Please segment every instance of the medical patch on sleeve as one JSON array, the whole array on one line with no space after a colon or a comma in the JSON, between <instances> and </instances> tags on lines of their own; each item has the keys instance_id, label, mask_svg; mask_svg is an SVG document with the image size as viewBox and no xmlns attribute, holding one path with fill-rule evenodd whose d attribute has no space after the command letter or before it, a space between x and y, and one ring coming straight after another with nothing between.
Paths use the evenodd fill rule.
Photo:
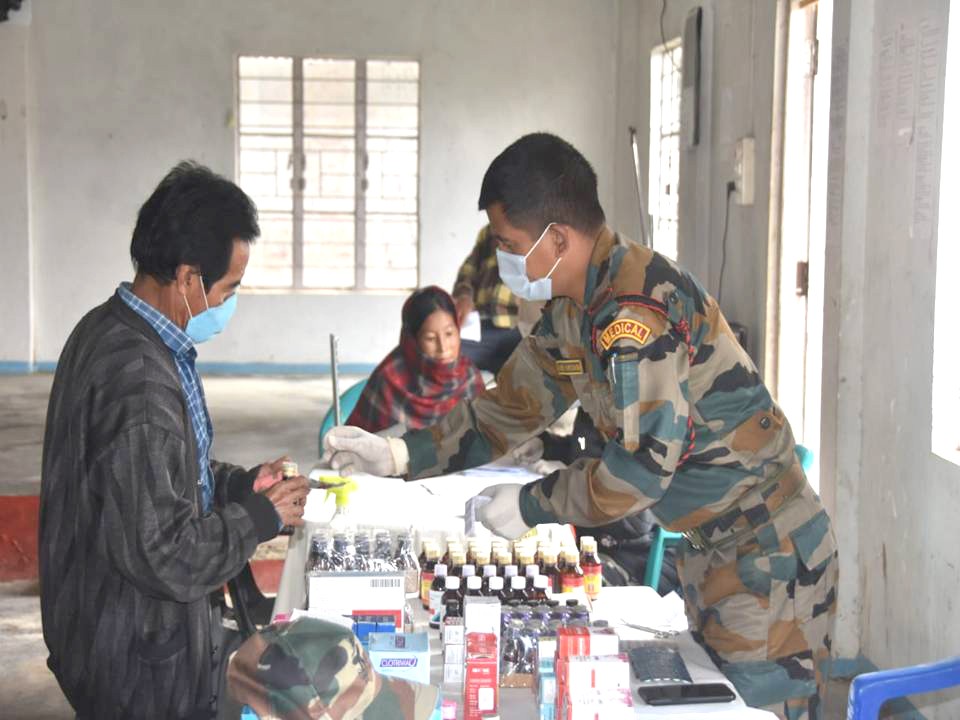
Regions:
<instances>
[{"instance_id":1,"label":"medical patch on sleeve","mask_svg":"<svg viewBox=\"0 0 960 720\"><path fill-rule=\"evenodd\" d=\"M583 362L579 359L564 359L555 361L555 369L557 374L561 376L576 376L584 373L584 369Z\"/></svg>"},{"instance_id":2,"label":"medical patch on sleeve","mask_svg":"<svg viewBox=\"0 0 960 720\"><path fill-rule=\"evenodd\" d=\"M651 330L647 325L632 319L626 318L613 321L600 335L599 343L603 351L609 350L617 340L627 339L635 341L640 345L645 345L651 334Z\"/></svg>"}]
</instances>

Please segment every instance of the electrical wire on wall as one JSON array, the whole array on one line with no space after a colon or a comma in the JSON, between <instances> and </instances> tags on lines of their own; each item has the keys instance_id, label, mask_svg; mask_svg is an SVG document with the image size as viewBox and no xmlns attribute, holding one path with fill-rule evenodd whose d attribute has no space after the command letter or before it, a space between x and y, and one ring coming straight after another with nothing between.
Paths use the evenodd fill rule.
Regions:
<instances>
[{"instance_id":1,"label":"electrical wire on wall","mask_svg":"<svg viewBox=\"0 0 960 720\"><path fill-rule=\"evenodd\" d=\"M736 188L736 184L732 181L728 181L726 188L726 196L725 209L721 247L721 261L717 295L717 304L721 305L722 298L723 282L726 260L726 251L728 230L729 214L731 197Z\"/></svg>"},{"instance_id":2,"label":"electrical wire on wall","mask_svg":"<svg viewBox=\"0 0 960 720\"><path fill-rule=\"evenodd\" d=\"M662 0L661 9L659 17L659 27L662 47L666 47L667 43L664 30L664 16L665 16L667 0ZM677 66L676 62L672 54L669 54L670 60L675 71L679 73L681 72L681 68Z\"/></svg>"}]
</instances>

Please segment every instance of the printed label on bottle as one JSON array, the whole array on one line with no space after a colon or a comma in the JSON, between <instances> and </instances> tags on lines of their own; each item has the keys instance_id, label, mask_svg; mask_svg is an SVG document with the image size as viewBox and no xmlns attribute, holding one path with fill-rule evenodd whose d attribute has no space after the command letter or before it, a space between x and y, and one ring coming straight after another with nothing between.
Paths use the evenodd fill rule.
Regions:
<instances>
[{"instance_id":1,"label":"printed label on bottle","mask_svg":"<svg viewBox=\"0 0 960 720\"><path fill-rule=\"evenodd\" d=\"M591 599L595 599L600 593L602 582L602 570L600 566L595 566L588 569L584 567L584 575L583 584L586 595Z\"/></svg>"},{"instance_id":2,"label":"printed label on bottle","mask_svg":"<svg viewBox=\"0 0 960 720\"><path fill-rule=\"evenodd\" d=\"M562 592L564 593L573 592L584 587L584 578L580 575L576 575L574 576L564 576L562 579Z\"/></svg>"},{"instance_id":3,"label":"printed label on bottle","mask_svg":"<svg viewBox=\"0 0 960 720\"><path fill-rule=\"evenodd\" d=\"M437 591L431 590L429 593L429 608L432 613L437 613L441 606L441 601L443 593L442 591Z\"/></svg>"},{"instance_id":4,"label":"printed label on bottle","mask_svg":"<svg viewBox=\"0 0 960 720\"><path fill-rule=\"evenodd\" d=\"M428 604L429 600L430 588L434 578L434 573L425 571L421 573L420 594L421 601Z\"/></svg>"}]
</instances>

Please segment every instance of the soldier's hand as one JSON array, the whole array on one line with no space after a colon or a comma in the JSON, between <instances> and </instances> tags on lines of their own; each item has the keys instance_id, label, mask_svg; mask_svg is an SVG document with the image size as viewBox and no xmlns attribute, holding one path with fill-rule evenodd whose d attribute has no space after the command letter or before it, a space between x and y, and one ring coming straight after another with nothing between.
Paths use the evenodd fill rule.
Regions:
<instances>
[{"instance_id":1,"label":"soldier's hand","mask_svg":"<svg viewBox=\"0 0 960 720\"><path fill-rule=\"evenodd\" d=\"M523 535L531 529L524 521L521 514L519 502L522 485L516 484L500 484L485 488L479 495L490 499L484 503L477 502L477 519L489 530L496 535L509 539L515 539Z\"/></svg>"},{"instance_id":2,"label":"soldier's hand","mask_svg":"<svg viewBox=\"0 0 960 720\"><path fill-rule=\"evenodd\" d=\"M407 471L408 455L405 443L400 438L385 438L370 433L360 428L348 426L333 427L323 439L324 452L320 463L329 462L330 466L344 477L357 473L364 473L381 477L401 475Z\"/></svg>"},{"instance_id":3,"label":"soldier's hand","mask_svg":"<svg viewBox=\"0 0 960 720\"><path fill-rule=\"evenodd\" d=\"M275 484L263 491L263 495L271 501L283 525L298 526L303 525L303 517L306 499L309 489L307 477L299 476Z\"/></svg>"},{"instance_id":4,"label":"soldier's hand","mask_svg":"<svg viewBox=\"0 0 960 720\"><path fill-rule=\"evenodd\" d=\"M531 466L538 461L542 459L544 451L544 443L538 435L526 441L512 450L511 453L513 460L520 465Z\"/></svg>"}]
</instances>

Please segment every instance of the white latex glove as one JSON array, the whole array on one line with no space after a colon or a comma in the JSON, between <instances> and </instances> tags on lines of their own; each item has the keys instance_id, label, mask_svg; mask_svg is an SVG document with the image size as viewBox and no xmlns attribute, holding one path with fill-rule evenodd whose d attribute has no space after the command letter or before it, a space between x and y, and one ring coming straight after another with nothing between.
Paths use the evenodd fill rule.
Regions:
<instances>
[{"instance_id":1,"label":"white latex glove","mask_svg":"<svg viewBox=\"0 0 960 720\"><path fill-rule=\"evenodd\" d=\"M320 460L321 463L329 462L330 466L344 477L358 473L365 473L376 476L383 477L402 475L406 473L409 457L405 443L400 438L384 438L370 433L360 428L349 426L339 426L331 429L323 439L324 453Z\"/></svg>"},{"instance_id":2,"label":"white latex glove","mask_svg":"<svg viewBox=\"0 0 960 720\"><path fill-rule=\"evenodd\" d=\"M515 462L520 465L529 466L542 459L544 451L544 446L540 437L536 436L526 441L512 450L511 454Z\"/></svg>"},{"instance_id":3,"label":"white latex glove","mask_svg":"<svg viewBox=\"0 0 960 720\"><path fill-rule=\"evenodd\" d=\"M521 536L531 529L522 519L519 504L520 492L523 485L515 484L499 484L483 489L473 501L477 518L486 528L496 535L512 540ZM480 500L481 496L490 500Z\"/></svg>"}]
</instances>

